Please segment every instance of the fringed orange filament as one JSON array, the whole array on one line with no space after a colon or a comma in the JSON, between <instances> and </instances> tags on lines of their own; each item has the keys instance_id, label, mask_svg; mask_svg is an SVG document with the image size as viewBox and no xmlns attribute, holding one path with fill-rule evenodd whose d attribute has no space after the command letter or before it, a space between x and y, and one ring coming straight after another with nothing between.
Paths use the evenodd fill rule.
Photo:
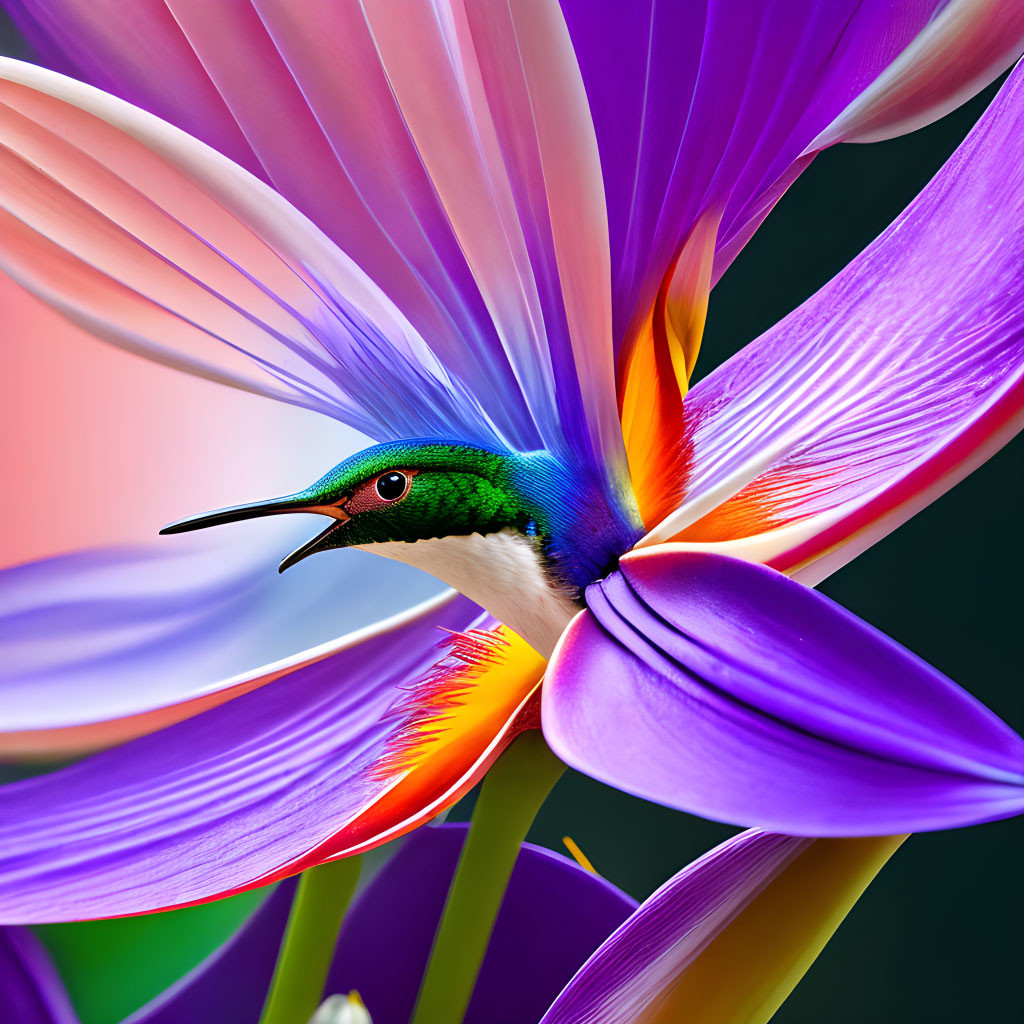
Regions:
<instances>
[{"instance_id":1,"label":"fringed orange filament","mask_svg":"<svg viewBox=\"0 0 1024 1024\"><path fill-rule=\"evenodd\" d=\"M379 778L412 771L449 748L464 747L478 739L491 739L511 713L527 697L542 675L547 662L505 625L492 630L475 630L451 635L444 643L446 654L423 680L410 689L408 696L393 708L392 714L405 719L405 725L389 744L388 751L373 769Z\"/></svg>"},{"instance_id":2,"label":"fringed orange filament","mask_svg":"<svg viewBox=\"0 0 1024 1024\"><path fill-rule=\"evenodd\" d=\"M443 643L445 653L431 672L411 687L406 697L393 707L391 714L401 722L381 758L368 767L366 776L377 784L388 783L386 790L329 842L330 853L357 852L401 835L453 805L482 776L508 743L531 719L531 697L536 694L547 662L510 628L500 626L492 630L454 634Z\"/></svg>"}]
</instances>

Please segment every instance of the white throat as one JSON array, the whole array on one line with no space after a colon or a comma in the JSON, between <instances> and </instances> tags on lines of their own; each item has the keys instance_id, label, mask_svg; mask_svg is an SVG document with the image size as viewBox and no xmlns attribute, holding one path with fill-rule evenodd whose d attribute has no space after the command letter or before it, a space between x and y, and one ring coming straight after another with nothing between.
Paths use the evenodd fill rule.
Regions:
<instances>
[{"instance_id":1,"label":"white throat","mask_svg":"<svg viewBox=\"0 0 1024 1024\"><path fill-rule=\"evenodd\" d=\"M521 636L541 655L549 658L565 626L580 609L568 596L553 585L545 574L533 544L513 529L486 535L452 536L406 543L397 541L361 545L361 549L415 566L433 575L477 603Z\"/></svg>"}]
</instances>

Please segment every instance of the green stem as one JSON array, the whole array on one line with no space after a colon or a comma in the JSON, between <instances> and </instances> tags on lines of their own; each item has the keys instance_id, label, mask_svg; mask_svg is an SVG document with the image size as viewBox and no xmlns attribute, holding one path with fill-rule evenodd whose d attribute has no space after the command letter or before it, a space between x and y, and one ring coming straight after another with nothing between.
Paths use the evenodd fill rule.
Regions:
<instances>
[{"instance_id":1,"label":"green stem","mask_svg":"<svg viewBox=\"0 0 1024 1024\"><path fill-rule=\"evenodd\" d=\"M459 1024L463 1020L504 894L521 845L535 816L565 767L550 750L539 730L531 730L516 738L485 777L442 916L411 1024Z\"/></svg>"},{"instance_id":2,"label":"green stem","mask_svg":"<svg viewBox=\"0 0 1024 1024\"><path fill-rule=\"evenodd\" d=\"M359 856L323 864L305 871L301 876L291 910L260 1024L305 1024L320 1004L339 929L356 886L360 868Z\"/></svg>"}]
</instances>

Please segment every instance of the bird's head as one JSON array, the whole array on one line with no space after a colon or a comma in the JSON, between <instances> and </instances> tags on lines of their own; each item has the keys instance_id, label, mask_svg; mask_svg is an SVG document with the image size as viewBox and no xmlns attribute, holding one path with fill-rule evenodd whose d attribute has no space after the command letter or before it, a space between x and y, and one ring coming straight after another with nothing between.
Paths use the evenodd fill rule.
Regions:
<instances>
[{"instance_id":1,"label":"bird's head","mask_svg":"<svg viewBox=\"0 0 1024 1024\"><path fill-rule=\"evenodd\" d=\"M320 513L332 520L326 529L286 557L279 566L281 572L312 554L336 548L356 547L419 566L468 595L516 630L538 641L538 630L523 623L524 618L545 617L563 622L578 608L585 586L611 571L619 555L637 539L637 528L605 503L599 489L546 452L512 453L433 439L384 443L350 457L303 491L281 498L237 506L178 521L162 529L163 534L177 533L264 516L293 513Z\"/></svg>"}]
</instances>

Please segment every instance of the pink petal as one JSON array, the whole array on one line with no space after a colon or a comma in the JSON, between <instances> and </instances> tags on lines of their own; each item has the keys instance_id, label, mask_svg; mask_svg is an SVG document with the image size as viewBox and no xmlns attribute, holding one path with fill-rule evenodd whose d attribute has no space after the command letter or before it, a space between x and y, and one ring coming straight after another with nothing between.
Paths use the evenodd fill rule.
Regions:
<instances>
[{"instance_id":1,"label":"pink petal","mask_svg":"<svg viewBox=\"0 0 1024 1024\"><path fill-rule=\"evenodd\" d=\"M904 134L929 124L962 104L1010 67L1024 51L1024 8L1014 0L953 0L942 7L895 61L864 90L808 148L813 151L839 141L871 142Z\"/></svg>"},{"instance_id":2,"label":"pink petal","mask_svg":"<svg viewBox=\"0 0 1024 1024\"><path fill-rule=\"evenodd\" d=\"M488 316L396 104L364 16L358 5L312 0L300 6L275 2L210 4L140 0L132 6L137 22L121 32L116 2L67 0L41 6L31 0L17 5L19 20L54 64L75 68L79 76L176 124L262 176L338 243L375 280L385 285L395 302L450 363L460 354L463 373L492 373L511 385L508 363L489 364L482 352L474 360L467 340L494 336ZM216 102L196 102L199 88L216 97Z\"/></svg>"},{"instance_id":3,"label":"pink petal","mask_svg":"<svg viewBox=\"0 0 1024 1024\"><path fill-rule=\"evenodd\" d=\"M30 65L4 60L0 66L0 117L6 146L0 153L0 267L69 318L112 343L207 378L297 404L349 423L378 439L435 434L495 441L494 428L437 362L428 347L380 290L310 222L259 180L184 133L110 96ZM392 396L387 404L379 401L382 388Z\"/></svg>"},{"instance_id":4,"label":"pink petal","mask_svg":"<svg viewBox=\"0 0 1024 1024\"><path fill-rule=\"evenodd\" d=\"M583 85L565 26L555 5L526 1L500 8L493 5L410 6L399 19L390 4L367 3L368 21L402 114L472 272L518 381L533 405L548 449L588 450L619 477L624 471L613 376L607 230L599 159ZM541 411L543 403L568 409L581 400L593 437L577 439L575 417L565 414L556 428Z\"/></svg>"}]
</instances>

